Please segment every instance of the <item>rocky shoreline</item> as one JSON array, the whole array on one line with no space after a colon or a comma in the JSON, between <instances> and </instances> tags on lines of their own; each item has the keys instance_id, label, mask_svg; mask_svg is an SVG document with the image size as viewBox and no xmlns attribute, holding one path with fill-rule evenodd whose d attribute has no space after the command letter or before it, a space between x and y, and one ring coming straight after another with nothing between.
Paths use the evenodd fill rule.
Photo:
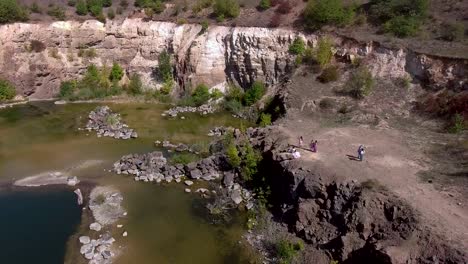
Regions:
<instances>
[{"instance_id":1,"label":"rocky shoreline","mask_svg":"<svg viewBox=\"0 0 468 264\"><path fill-rule=\"evenodd\" d=\"M88 121L85 128L88 131L96 131L98 137L109 137L117 139L123 139L125 140L138 137L138 134L126 124L122 122L120 114L116 113L113 113L111 109L107 106L99 106L93 111L91 111L88 117Z\"/></svg>"},{"instance_id":2,"label":"rocky shoreline","mask_svg":"<svg viewBox=\"0 0 468 264\"><path fill-rule=\"evenodd\" d=\"M118 161L114 165L113 169L116 174L134 175L134 180L149 183L153 182L159 184L164 183L168 184L173 182L185 184L188 188L184 191L188 193L192 192L190 186L194 184L194 181L209 182L217 182L221 183L220 188L226 191L224 195L238 207L244 206L248 209L254 208L253 193L234 181L238 174L229 167L226 156L220 153L212 155L196 162L192 162L185 165L181 164L170 165L162 152L158 151L153 152L144 154L132 154L124 156ZM163 146L173 149L177 149L181 145L173 145L167 142ZM195 193L205 193L210 190L197 189ZM189 150L184 147L184 152Z\"/></svg>"},{"instance_id":3,"label":"rocky shoreline","mask_svg":"<svg viewBox=\"0 0 468 264\"><path fill-rule=\"evenodd\" d=\"M387 190L381 188L375 182L338 181L331 176L302 168L288 151L289 145L281 139L281 132L274 127L250 128L245 132L234 129L231 133L237 145L246 140L256 149L262 153L264 166L260 174L269 175L266 184L272 193L271 219L281 219L279 224L287 227L282 234L306 241L307 251L301 257L301 263L329 263L336 261L347 263L401 263L402 260L418 263L462 263L466 255L451 246L449 242L433 234L420 223L419 216L412 207ZM234 207L256 210L258 204L257 195L246 187L236 171L228 165L227 157L224 153L215 151L211 156L185 165L169 165L162 152L157 151L146 154L134 154L125 156L114 164L114 171L119 174L133 175L136 181L170 184L173 181L187 185L185 192L193 192L190 188L196 181L213 182L223 187L217 190L217 197L223 204L230 203ZM245 236L250 244L262 253L267 263L275 263L275 253L269 252L272 238L278 236L265 229L253 231ZM411 255L405 245L414 237L419 237L420 241L411 242L414 251ZM226 207L215 202L207 206L211 212ZM220 136L226 133L224 129L217 128L212 131L213 136ZM209 189L199 189L195 192L210 194ZM215 149L219 140L212 143L210 149ZM401 251L403 255L394 254ZM240 150L245 146L238 145Z\"/></svg>"},{"instance_id":4,"label":"rocky shoreline","mask_svg":"<svg viewBox=\"0 0 468 264\"><path fill-rule=\"evenodd\" d=\"M123 196L119 191L111 187L106 187L98 186L93 189L89 196L89 203L88 208L91 210L94 222L89 225L90 234L81 236L78 239L81 245L80 254L87 260L89 260L88 264L111 264L115 258L119 253L119 251L114 244L116 240L112 235L110 228L113 225L123 217L124 217L128 214L122 206ZM121 236L125 237L129 234L124 230ZM118 228L122 228L124 225L117 225Z\"/></svg>"}]
</instances>

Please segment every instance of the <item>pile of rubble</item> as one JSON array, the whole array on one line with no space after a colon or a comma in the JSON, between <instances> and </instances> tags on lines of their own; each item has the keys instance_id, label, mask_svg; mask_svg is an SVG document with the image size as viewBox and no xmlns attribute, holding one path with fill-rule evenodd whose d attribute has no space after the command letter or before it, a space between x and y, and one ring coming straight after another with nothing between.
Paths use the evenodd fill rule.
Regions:
<instances>
[{"instance_id":1,"label":"pile of rubble","mask_svg":"<svg viewBox=\"0 0 468 264\"><path fill-rule=\"evenodd\" d=\"M107 106L99 106L93 111L91 111L88 117L88 122L86 125L85 129L89 131L97 131L98 137L111 137L117 139L124 139L137 138L138 134L126 124L122 122L120 114L116 113L113 113L111 109Z\"/></svg>"}]
</instances>

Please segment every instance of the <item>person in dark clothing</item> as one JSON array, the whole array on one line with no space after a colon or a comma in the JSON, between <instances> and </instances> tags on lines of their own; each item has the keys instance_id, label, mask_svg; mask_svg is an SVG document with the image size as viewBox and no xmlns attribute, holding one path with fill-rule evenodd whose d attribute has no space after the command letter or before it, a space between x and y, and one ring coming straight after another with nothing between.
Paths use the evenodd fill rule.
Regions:
<instances>
[{"instance_id":1,"label":"person in dark clothing","mask_svg":"<svg viewBox=\"0 0 468 264\"><path fill-rule=\"evenodd\" d=\"M314 141L313 139L311 142L311 151L313 152L317 152L317 147L318 141L316 140Z\"/></svg>"},{"instance_id":2,"label":"person in dark clothing","mask_svg":"<svg viewBox=\"0 0 468 264\"><path fill-rule=\"evenodd\" d=\"M365 150L363 145L360 145L358 149L358 159L359 161L363 161L364 157Z\"/></svg>"}]
</instances>

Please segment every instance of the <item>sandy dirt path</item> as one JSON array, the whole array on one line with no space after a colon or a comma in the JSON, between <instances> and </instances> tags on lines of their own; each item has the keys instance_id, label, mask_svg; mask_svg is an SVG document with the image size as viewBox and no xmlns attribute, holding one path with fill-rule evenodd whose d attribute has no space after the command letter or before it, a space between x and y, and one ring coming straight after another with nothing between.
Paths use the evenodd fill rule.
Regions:
<instances>
[{"instance_id":1,"label":"sandy dirt path","mask_svg":"<svg viewBox=\"0 0 468 264\"><path fill-rule=\"evenodd\" d=\"M300 162L306 167L313 168L319 165L330 171L336 173L337 177L350 180L354 179L360 181L373 180L377 181L406 201L419 212L423 226L429 227L434 233L442 236L464 249L468 249L468 208L466 204L459 204L453 197L461 194L450 194L436 190L432 184L422 181L417 173L422 170L428 169L430 165L428 158L409 147L405 140L405 136L402 132L390 129L382 130L376 130L364 127L343 127L337 128L323 127L318 124L294 118L281 125L281 129L287 137L290 144L297 145L299 136L303 136L306 146L313 139L318 140L318 154L305 150L300 150L302 155ZM362 143L366 148L365 160L361 162L351 159L347 156L357 156L357 149Z\"/></svg>"}]
</instances>

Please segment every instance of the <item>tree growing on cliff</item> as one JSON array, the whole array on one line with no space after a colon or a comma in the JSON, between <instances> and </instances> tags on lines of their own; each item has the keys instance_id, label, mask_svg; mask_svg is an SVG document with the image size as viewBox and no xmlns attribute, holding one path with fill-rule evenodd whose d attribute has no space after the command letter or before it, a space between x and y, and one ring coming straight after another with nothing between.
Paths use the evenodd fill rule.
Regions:
<instances>
[{"instance_id":1,"label":"tree growing on cliff","mask_svg":"<svg viewBox=\"0 0 468 264\"><path fill-rule=\"evenodd\" d=\"M333 50L332 52L333 45L332 40L327 37L323 37L319 39L317 47L315 51L315 59L319 65L323 68L324 67L330 63L333 57Z\"/></svg>"},{"instance_id":2,"label":"tree growing on cliff","mask_svg":"<svg viewBox=\"0 0 468 264\"><path fill-rule=\"evenodd\" d=\"M245 94L243 98L245 106L250 106L254 104L260 100L265 94L266 90L264 83L257 81L255 81L251 87Z\"/></svg>"},{"instance_id":3,"label":"tree growing on cliff","mask_svg":"<svg viewBox=\"0 0 468 264\"><path fill-rule=\"evenodd\" d=\"M13 99L15 97L16 93L15 87L9 82L6 80L4 80L0 79L0 101L4 101Z\"/></svg>"},{"instance_id":4,"label":"tree growing on cliff","mask_svg":"<svg viewBox=\"0 0 468 264\"><path fill-rule=\"evenodd\" d=\"M122 68L119 64L114 62L110 73L109 78L112 81L120 81L122 78L124 74L124 72Z\"/></svg>"},{"instance_id":5,"label":"tree growing on cliff","mask_svg":"<svg viewBox=\"0 0 468 264\"><path fill-rule=\"evenodd\" d=\"M303 39L299 37L297 37L289 47L289 51L291 54L298 55L302 55L305 51L305 43Z\"/></svg>"},{"instance_id":6,"label":"tree growing on cliff","mask_svg":"<svg viewBox=\"0 0 468 264\"><path fill-rule=\"evenodd\" d=\"M143 86L140 75L137 74L133 74L130 78L130 82L128 86L128 90L131 94L136 95L141 94L143 89L142 88Z\"/></svg>"},{"instance_id":7,"label":"tree growing on cliff","mask_svg":"<svg viewBox=\"0 0 468 264\"><path fill-rule=\"evenodd\" d=\"M201 84L197 86L192 95L193 101L195 105L196 106L200 106L208 102L208 101L211 97L208 86L205 85L205 84Z\"/></svg>"}]
</instances>

